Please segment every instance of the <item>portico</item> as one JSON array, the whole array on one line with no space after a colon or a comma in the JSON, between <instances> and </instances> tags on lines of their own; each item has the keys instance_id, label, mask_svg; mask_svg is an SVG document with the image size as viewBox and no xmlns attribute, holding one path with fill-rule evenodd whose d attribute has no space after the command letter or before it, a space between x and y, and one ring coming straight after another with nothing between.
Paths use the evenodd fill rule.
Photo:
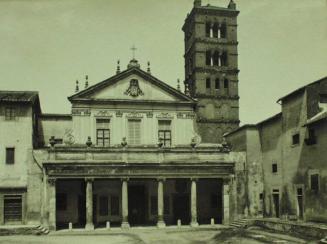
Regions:
<instances>
[{"instance_id":1,"label":"portico","mask_svg":"<svg viewBox=\"0 0 327 244\"><path fill-rule=\"evenodd\" d=\"M110 222L111 226L120 226L125 229L134 226L156 226L161 229L167 225L176 225L179 219L182 225L190 225L195 227L201 224L209 224L211 219L215 219L215 223L229 223L230 213L229 203L233 197L230 193L234 162L227 162L228 153L220 153L223 160L219 162L202 161L206 154L205 150L197 149L197 158L187 163L178 160L174 162L163 161L155 163L143 162L111 162L107 160L102 161L90 159L98 156L99 151L95 148L86 148L77 150L86 152L85 160L74 161L60 158L67 158L62 156L73 149L64 149L54 148L49 150L50 154L54 154L49 161L44 162L45 174L46 184L44 196L48 204L45 208L43 219L44 224L48 224L51 229L68 228L68 224L72 223L73 228L80 228L93 229L97 227L105 226L105 222ZM125 159L132 155L137 149L124 149ZM174 148L164 153L163 158L169 158L169 154L175 154ZM78 153L74 150L77 158Z\"/></svg>"}]
</instances>

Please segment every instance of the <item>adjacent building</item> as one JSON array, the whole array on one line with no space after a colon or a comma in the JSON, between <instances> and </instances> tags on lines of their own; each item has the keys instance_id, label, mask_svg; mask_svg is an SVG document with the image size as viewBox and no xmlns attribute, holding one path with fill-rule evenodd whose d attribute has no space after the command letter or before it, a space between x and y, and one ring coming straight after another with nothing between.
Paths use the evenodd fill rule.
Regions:
<instances>
[{"instance_id":1,"label":"adjacent building","mask_svg":"<svg viewBox=\"0 0 327 244\"><path fill-rule=\"evenodd\" d=\"M281 106L281 112L255 125L245 125L226 135L226 139L232 144L234 151L246 152L246 166L248 174L249 215L256 215L256 209L263 210L263 215L269 217L283 217L311 221L327 222L327 216L326 208L327 202L327 166L326 162L327 156L326 144L327 116L327 76L296 90L279 99L278 102Z\"/></svg>"}]
</instances>

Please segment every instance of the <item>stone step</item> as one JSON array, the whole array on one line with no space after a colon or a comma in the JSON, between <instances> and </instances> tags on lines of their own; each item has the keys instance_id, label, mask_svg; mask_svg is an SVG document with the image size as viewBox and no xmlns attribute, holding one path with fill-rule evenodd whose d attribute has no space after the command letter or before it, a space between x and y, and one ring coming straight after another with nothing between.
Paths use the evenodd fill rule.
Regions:
<instances>
[{"instance_id":1,"label":"stone step","mask_svg":"<svg viewBox=\"0 0 327 244\"><path fill-rule=\"evenodd\" d=\"M242 225L234 223L233 223L231 224L230 225L230 226L237 227L237 228L241 228L242 226Z\"/></svg>"}]
</instances>

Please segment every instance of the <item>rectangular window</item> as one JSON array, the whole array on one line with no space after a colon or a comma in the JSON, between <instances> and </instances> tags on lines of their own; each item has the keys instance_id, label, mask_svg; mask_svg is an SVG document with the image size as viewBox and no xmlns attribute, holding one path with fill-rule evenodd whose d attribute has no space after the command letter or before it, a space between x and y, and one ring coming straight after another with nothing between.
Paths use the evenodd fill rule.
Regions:
<instances>
[{"instance_id":1,"label":"rectangular window","mask_svg":"<svg viewBox=\"0 0 327 244\"><path fill-rule=\"evenodd\" d=\"M21 222L22 220L22 195L5 195L4 198L4 208L3 212L4 216L4 222L7 223L14 223Z\"/></svg>"},{"instance_id":2,"label":"rectangular window","mask_svg":"<svg viewBox=\"0 0 327 244\"><path fill-rule=\"evenodd\" d=\"M157 201L157 196L151 196L151 215L156 215L158 214Z\"/></svg>"},{"instance_id":3,"label":"rectangular window","mask_svg":"<svg viewBox=\"0 0 327 244\"><path fill-rule=\"evenodd\" d=\"M97 119L96 122L96 127L97 139L96 144L99 146L104 147L108 147L110 144L110 120L108 119Z\"/></svg>"},{"instance_id":4,"label":"rectangular window","mask_svg":"<svg viewBox=\"0 0 327 244\"><path fill-rule=\"evenodd\" d=\"M319 174L314 174L310 175L311 190L318 192L319 190Z\"/></svg>"},{"instance_id":5,"label":"rectangular window","mask_svg":"<svg viewBox=\"0 0 327 244\"><path fill-rule=\"evenodd\" d=\"M128 143L131 145L137 145L141 144L141 120L131 119L133 120L128 120Z\"/></svg>"},{"instance_id":6,"label":"rectangular window","mask_svg":"<svg viewBox=\"0 0 327 244\"><path fill-rule=\"evenodd\" d=\"M215 89L218 89L216 90L220 89L220 81L221 80L217 79L215 81Z\"/></svg>"},{"instance_id":7,"label":"rectangular window","mask_svg":"<svg viewBox=\"0 0 327 244\"><path fill-rule=\"evenodd\" d=\"M65 211L67 208L67 194L65 193L57 193L56 196L56 209L60 211Z\"/></svg>"},{"instance_id":8,"label":"rectangular window","mask_svg":"<svg viewBox=\"0 0 327 244\"><path fill-rule=\"evenodd\" d=\"M108 197L106 196L100 196L99 199L99 212L100 216L107 216L109 212L108 203Z\"/></svg>"},{"instance_id":9,"label":"rectangular window","mask_svg":"<svg viewBox=\"0 0 327 244\"><path fill-rule=\"evenodd\" d=\"M5 120L15 120L16 116L16 111L14 107L6 107L5 110Z\"/></svg>"},{"instance_id":10,"label":"rectangular window","mask_svg":"<svg viewBox=\"0 0 327 244\"><path fill-rule=\"evenodd\" d=\"M14 164L15 162L15 148L6 148L6 164Z\"/></svg>"},{"instance_id":11,"label":"rectangular window","mask_svg":"<svg viewBox=\"0 0 327 244\"><path fill-rule=\"evenodd\" d=\"M292 137L292 145L296 145L300 143L300 136L298 132L296 135L295 133Z\"/></svg>"},{"instance_id":12,"label":"rectangular window","mask_svg":"<svg viewBox=\"0 0 327 244\"><path fill-rule=\"evenodd\" d=\"M273 173L277 173L278 169L278 167L276 163L272 164L272 171Z\"/></svg>"},{"instance_id":13,"label":"rectangular window","mask_svg":"<svg viewBox=\"0 0 327 244\"><path fill-rule=\"evenodd\" d=\"M211 79L210 78L206 78L206 88L209 89L211 88Z\"/></svg>"},{"instance_id":14,"label":"rectangular window","mask_svg":"<svg viewBox=\"0 0 327 244\"><path fill-rule=\"evenodd\" d=\"M165 215L169 215L170 213L170 200L169 196L164 196L164 213Z\"/></svg>"},{"instance_id":15,"label":"rectangular window","mask_svg":"<svg viewBox=\"0 0 327 244\"><path fill-rule=\"evenodd\" d=\"M117 196L111 196L110 204L111 210L111 216L115 216L119 215L119 197Z\"/></svg>"},{"instance_id":16,"label":"rectangular window","mask_svg":"<svg viewBox=\"0 0 327 244\"><path fill-rule=\"evenodd\" d=\"M159 120L158 123L158 135L159 141L161 141L162 142L164 146L169 147L171 146L171 121L169 120Z\"/></svg>"}]
</instances>

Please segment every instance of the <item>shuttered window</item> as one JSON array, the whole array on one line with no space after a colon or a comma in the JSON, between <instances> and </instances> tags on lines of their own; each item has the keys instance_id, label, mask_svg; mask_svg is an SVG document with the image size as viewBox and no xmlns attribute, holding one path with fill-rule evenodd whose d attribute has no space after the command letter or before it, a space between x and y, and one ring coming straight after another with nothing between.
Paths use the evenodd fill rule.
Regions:
<instances>
[{"instance_id":1,"label":"shuttered window","mask_svg":"<svg viewBox=\"0 0 327 244\"><path fill-rule=\"evenodd\" d=\"M171 145L171 121L169 120L159 120L158 123L158 137L161 142L163 142L163 145L167 147L170 147Z\"/></svg>"},{"instance_id":2,"label":"shuttered window","mask_svg":"<svg viewBox=\"0 0 327 244\"><path fill-rule=\"evenodd\" d=\"M97 119L96 121L97 145L103 147L108 147L110 144L110 120L108 119Z\"/></svg>"},{"instance_id":3,"label":"shuttered window","mask_svg":"<svg viewBox=\"0 0 327 244\"><path fill-rule=\"evenodd\" d=\"M5 195L4 198L4 219L5 223L12 223L21 222L22 220L22 196L20 195Z\"/></svg>"},{"instance_id":4,"label":"shuttered window","mask_svg":"<svg viewBox=\"0 0 327 244\"><path fill-rule=\"evenodd\" d=\"M141 144L141 120L136 120L132 119L134 120L128 120L128 143L131 145L137 145Z\"/></svg>"}]
</instances>

